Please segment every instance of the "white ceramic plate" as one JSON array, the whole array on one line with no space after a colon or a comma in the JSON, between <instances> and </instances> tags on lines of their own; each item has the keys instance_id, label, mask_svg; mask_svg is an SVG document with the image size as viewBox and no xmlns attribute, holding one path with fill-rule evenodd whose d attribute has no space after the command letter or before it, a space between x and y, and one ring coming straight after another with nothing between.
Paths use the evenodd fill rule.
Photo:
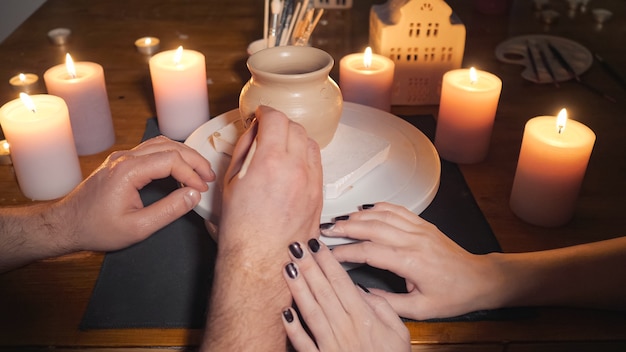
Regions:
<instances>
[{"instance_id":1,"label":"white ceramic plate","mask_svg":"<svg viewBox=\"0 0 626 352\"><path fill-rule=\"evenodd\" d=\"M363 204L385 201L405 206L419 215L431 202L439 187L441 168L439 157L434 146L424 134L409 123L396 116L377 109L345 101L341 122L387 139L391 144L387 160L355 183L352 188L338 198L324 201L320 222L330 222L334 217L348 214L357 210ZM239 117L239 112L235 109L214 118L202 125L189 136L185 143L196 150L210 161L218 181L209 185L209 191L202 193L202 199L194 210L205 219L210 219L214 224L219 224L223 183L223 177L230 161L230 156L216 151L209 138L213 133ZM321 237L322 241L329 246L351 243L350 239Z\"/></svg>"},{"instance_id":2,"label":"white ceramic plate","mask_svg":"<svg viewBox=\"0 0 626 352\"><path fill-rule=\"evenodd\" d=\"M572 40L560 37L548 35L524 35L511 38L499 44L496 48L495 53L497 58L503 62L517 64L525 66L521 74L524 79L537 83L551 83L552 79L542 60L538 50L542 50L547 60L555 75L556 81L560 82L569 80L573 78L562 66L547 47L545 43L550 42L558 50L579 76L589 69L593 62L593 57L590 51L582 45ZM530 44L532 54L537 67L539 79L535 76L527 50L527 44Z\"/></svg>"}]
</instances>

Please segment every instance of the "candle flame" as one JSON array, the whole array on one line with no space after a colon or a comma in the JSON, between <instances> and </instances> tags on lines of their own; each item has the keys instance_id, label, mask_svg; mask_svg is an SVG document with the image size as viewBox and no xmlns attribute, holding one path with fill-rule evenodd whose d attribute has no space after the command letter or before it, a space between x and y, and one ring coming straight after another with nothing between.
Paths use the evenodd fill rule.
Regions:
<instances>
[{"instance_id":1,"label":"candle flame","mask_svg":"<svg viewBox=\"0 0 626 352\"><path fill-rule=\"evenodd\" d=\"M66 68L68 73L72 78L76 78L76 71L75 67L74 62L69 53L67 53L66 56Z\"/></svg>"},{"instance_id":2,"label":"candle flame","mask_svg":"<svg viewBox=\"0 0 626 352\"><path fill-rule=\"evenodd\" d=\"M183 47L181 46L179 46L176 51L175 55L174 56L174 62L177 66L179 64L182 58L183 51Z\"/></svg>"},{"instance_id":3,"label":"candle flame","mask_svg":"<svg viewBox=\"0 0 626 352\"><path fill-rule=\"evenodd\" d=\"M6 140L2 142L1 148L7 152L11 151L10 150L10 145Z\"/></svg>"},{"instance_id":4,"label":"candle flame","mask_svg":"<svg viewBox=\"0 0 626 352\"><path fill-rule=\"evenodd\" d=\"M363 61L365 68L370 68L372 63L372 51L371 47L368 46L365 50L364 52Z\"/></svg>"},{"instance_id":5,"label":"candle flame","mask_svg":"<svg viewBox=\"0 0 626 352\"><path fill-rule=\"evenodd\" d=\"M26 75L22 73L21 72L18 76L21 83L25 83L26 79Z\"/></svg>"},{"instance_id":6,"label":"candle flame","mask_svg":"<svg viewBox=\"0 0 626 352\"><path fill-rule=\"evenodd\" d=\"M23 92L21 92L19 96L20 96L21 101L23 102L27 109L31 110L34 113L36 113L36 107L33 101L29 95Z\"/></svg>"},{"instance_id":7,"label":"candle flame","mask_svg":"<svg viewBox=\"0 0 626 352\"><path fill-rule=\"evenodd\" d=\"M556 123L557 131L560 135L564 131L566 124L567 118L568 118L566 109L564 107L563 110L562 108L557 116L557 121Z\"/></svg>"},{"instance_id":8,"label":"candle flame","mask_svg":"<svg viewBox=\"0 0 626 352\"><path fill-rule=\"evenodd\" d=\"M473 67L471 67L469 71L470 79L470 83L473 84L477 82L478 78L478 76L475 68Z\"/></svg>"},{"instance_id":9,"label":"candle flame","mask_svg":"<svg viewBox=\"0 0 626 352\"><path fill-rule=\"evenodd\" d=\"M145 45L150 45L152 41L153 40L149 37L145 39L144 42Z\"/></svg>"}]
</instances>

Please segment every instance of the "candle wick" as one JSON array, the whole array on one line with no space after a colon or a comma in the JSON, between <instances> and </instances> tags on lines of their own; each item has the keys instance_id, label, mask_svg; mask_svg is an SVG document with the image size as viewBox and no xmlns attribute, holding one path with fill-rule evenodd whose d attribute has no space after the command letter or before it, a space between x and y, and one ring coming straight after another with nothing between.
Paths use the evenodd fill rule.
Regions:
<instances>
[{"instance_id":1,"label":"candle wick","mask_svg":"<svg viewBox=\"0 0 626 352\"><path fill-rule=\"evenodd\" d=\"M564 126L563 125L559 125L558 128L558 134L562 134L563 130L564 130Z\"/></svg>"},{"instance_id":2,"label":"candle wick","mask_svg":"<svg viewBox=\"0 0 626 352\"><path fill-rule=\"evenodd\" d=\"M36 109L34 106L31 110L31 112L35 114L36 113Z\"/></svg>"}]
</instances>

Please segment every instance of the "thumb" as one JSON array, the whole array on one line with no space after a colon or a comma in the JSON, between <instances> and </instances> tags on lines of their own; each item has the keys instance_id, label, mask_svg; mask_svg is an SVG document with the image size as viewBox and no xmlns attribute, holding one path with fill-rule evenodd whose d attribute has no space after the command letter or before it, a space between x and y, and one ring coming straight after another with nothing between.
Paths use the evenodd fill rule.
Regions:
<instances>
[{"instance_id":1,"label":"thumb","mask_svg":"<svg viewBox=\"0 0 626 352\"><path fill-rule=\"evenodd\" d=\"M190 211L200 202L201 196L199 191L190 187L183 187L173 191L165 197L138 211L133 216L137 224L140 224L139 228L143 231L145 231L142 235L146 237L176 220Z\"/></svg>"},{"instance_id":2,"label":"thumb","mask_svg":"<svg viewBox=\"0 0 626 352\"><path fill-rule=\"evenodd\" d=\"M394 293L388 292L384 290L374 288L370 288L371 293L379 296L384 298L391 305L393 309L398 315L402 317L420 320L416 317L418 308L416 304L416 293Z\"/></svg>"}]
</instances>

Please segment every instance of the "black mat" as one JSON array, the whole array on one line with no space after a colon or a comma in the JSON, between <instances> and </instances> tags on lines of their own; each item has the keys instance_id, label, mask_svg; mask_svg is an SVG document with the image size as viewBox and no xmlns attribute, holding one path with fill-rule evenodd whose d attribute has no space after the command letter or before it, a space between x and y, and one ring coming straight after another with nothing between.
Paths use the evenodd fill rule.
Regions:
<instances>
[{"instance_id":1,"label":"black mat","mask_svg":"<svg viewBox=\"0 0 626 352\"><path fill-rule=\"evenodd\" d=\"M207 298L209 294L216 248L204 227L202 219L193 211L156 233L148 239L129 248L106 255L95 287L81 324L81 329L162 327L181 328L200 328L204 326ZM435 224L452 239L472 253L482 254L501 250L498 243L466 184L461 172L455 164L443 161L440 189L432 203L421 215ZM377 287L404 293L405 287L402 279L386 271L365 266L350 271L354 280L368 287ZM149 184L141 192L144 203L149 204L162 197L176 187L176 182L171 178ZM500 310L477 312L447 320L478 320L511 319L518 315L517 311ZM432 116L409 116L404 118L431 138L434 134L435 123ZM155 118L147 121L144 140L159 134Z\"/></svg>"}]
</instances>

